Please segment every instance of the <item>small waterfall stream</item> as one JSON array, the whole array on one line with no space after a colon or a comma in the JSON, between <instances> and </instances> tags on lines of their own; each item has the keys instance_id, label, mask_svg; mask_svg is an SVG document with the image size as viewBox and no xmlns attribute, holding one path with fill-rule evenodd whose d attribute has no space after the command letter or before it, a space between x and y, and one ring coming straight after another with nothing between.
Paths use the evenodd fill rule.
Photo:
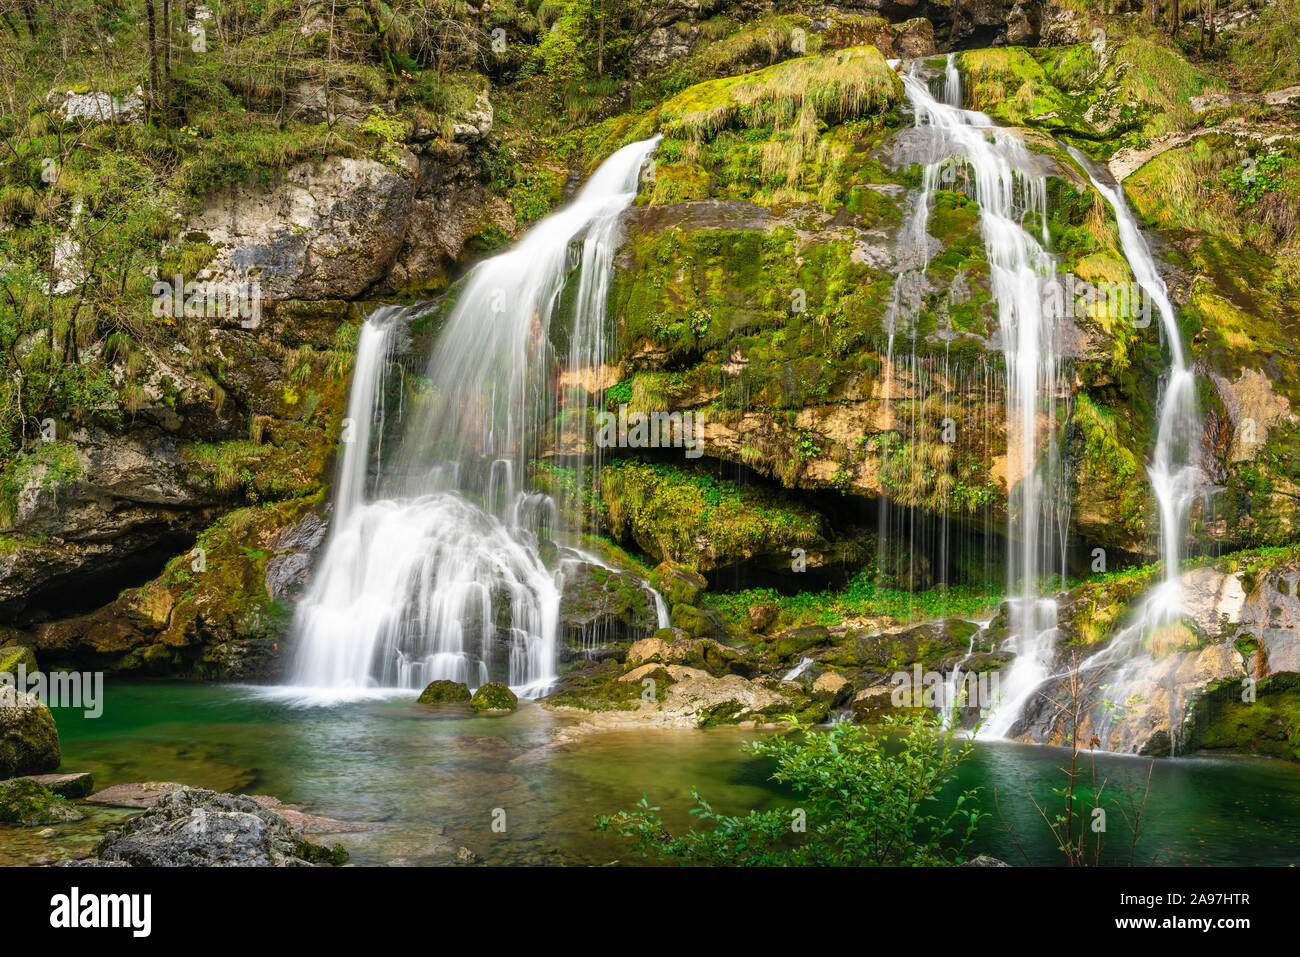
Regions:
<instances>
[{"instance_id":1,"label":"small waterfall stream","mask_svg":"<svg viewBox=\"0 0 1300 957\"><path fill-rule=\"evenodd\" d=\"M1007 566L1012 615L1007 648L1016 654L1001 679L1002 698L982 732L987 737L1005 737L1038 687L1049 676L1056 634L1056 600L1038 593L1040 571L1047 567L1043 558L1059 548L1059 536L1050 533L1059 523L1061 484L1054 441L1057 423L1055 401L1063 386L1054 333L1059 309L1054 298L1043 295L1044 286L1055 274L1055 260L1024 224L1028 218L1046 234L1046 180L1036 169L1025 145L1008 132L997 129L986 115L960 107L960 77L950 56L943 80L945 103L935 98L925 80L914 71L902 74L905 93L913 109L916 126L928 135L922 189L925 206L945 169L972 191L981 211L981 230L988 259L1002 345L1007 368L1008 486L1013 490L1008 533L1013 546Z\"/></svg>"},{"instance_id":2,"label":"small waterfall stream","mask_svg":"<svg viewBox=\"0 0 1300 957\"><path fill-rule=\"evenodd\" d=\"M635 198L642 166L657 144L656 138L628 145L607 159L570 203L533 227L512 250L478 264L462 284L430 359L425 389L404 424L402 442L368 497L365 493L377 385L384 366L392 314L381 309L363 329L348 411L353 423L368 423L345 450L340 476L340 494L331 536L294 621L293 691L303 700L333 700L375 693L377 689L417 689L438 678L478 685L490 680L505 681L524 697L542 693L555 681L562 561L553 572L540 557L539 542L552 536L562 514L550 497L528 487L529 462L536 454L565 440L564 422L583 430L590 393L599 390L605 349L605 302L621 215ZM552 319L569 322L567 360L552 345ZM579 284L571 310L556 308L568 282ZM591 458L583 458L575 471L581 477Z\"/></svg>"},{"instance_id":3,"label":"small waterfall stream","mask_svg":"<svg viewBox=\"0 0 1300 957\"><path fill-rule=\"evenodd\" d=\"M1156 308L1170 355L1170 368L1160 401L1155 451L1148 472L1159 511L1163 579L1144 598L1131 619L1104 649L1080 664L1083 670L1107 669L1101 689L1105 698L1092 708L1092 725L1106 750L1131 750L1134 729L1124 721L1126 703L1137 696L1149 701L1166 696L1171 753L1177 753L1177 736L1187 702L1174 681L1181 655L1158 656L1155 647L1159 632L1177 622L1183 612L1179 563L1182 557L1188 512L1201 487L1202 474L1196 462L1200 429L1193 371L1189 368L1176 314L1149 247L1118 185L1108 185L1086 157L1070 146L1069 153L1088 174L1094 188L1109 202L1116 217L1122 250L1140 287Z\"/></svg>"}]
</instances>

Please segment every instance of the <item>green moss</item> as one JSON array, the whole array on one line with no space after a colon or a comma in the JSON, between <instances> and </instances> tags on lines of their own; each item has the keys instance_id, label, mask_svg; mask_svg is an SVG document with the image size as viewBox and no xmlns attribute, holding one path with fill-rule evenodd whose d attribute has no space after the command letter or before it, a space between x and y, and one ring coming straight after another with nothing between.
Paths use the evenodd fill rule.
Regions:
<instances>
[{"instance_id":1,"label":"green moss","mask_svg":"<svg viewBox=\"0 0 1300 957\"><path fill-rule=\"evenodd\" d=\"M1242 701L1242 681L1231 680L1205 694L1197 703L1187 742L1189 750L1222 750L1265 755L1300 761L1300 676L1285 673L1261 679L1255 687L1256 701Z\"/></svg>"},{"instance_id":2,"label":"green moss","mask_svg":"<svg viewBox=\"0 0 1300 957\"><path fill-rule=\"evenodd\" d=\"M430 683L421 693L418 699L418 703L425 704L434 703L470 701L471 695L468 687L463 683L446 680L438 680Z\"/></svg>"},{"instance_id":3,"label":"green moss","mask_svg":"<svg viewBox=\"0 0 1300 957\"><path fill-rule=\"evenodd\" d=\"M827 538L823 517L791 503L769 490L716 479L712 474L661 464L619 461L608 463L601 471L602 502L608 531L617 539L631 539L645 552L661 560L672 561L697 570L748 560L757 556L774 557L787 564L791 548L826 548Z\"/></svg>"},{"instance_id":4,"label":"green moss","mask_svg":"<svg viewBox=\"0 0 1300 957\"><path fill-rule=\"evenodd\" d=\"M61 823L79 820L83 817L70 803L36 782L23 779L0 781L0 824L28 827Z\"/></svg>"},{"instance_id":5,"label":"green moss","mask_svg":"<svg viewBox=\"0 0 1300 957\"><path fill-rule=\"evenodd\" d=\"M518 698L506 685L495 682L489 682L478 688L470 699L470 705L477 712L502 712L514 710L518 705Z\"/></svg>"},{"instance_id":6,"label":"green moss","mask_svg":"<svg viewBox=\"0 0 1300 957\"><path fill-rule=\"evenodd\" d=\"M30 675L34 674L38 668L36 657L29 647L18 645L10 645L0 648L0 673L16 674L19 666L25 667L26 673Z\"/></svg>"}]
</instances>

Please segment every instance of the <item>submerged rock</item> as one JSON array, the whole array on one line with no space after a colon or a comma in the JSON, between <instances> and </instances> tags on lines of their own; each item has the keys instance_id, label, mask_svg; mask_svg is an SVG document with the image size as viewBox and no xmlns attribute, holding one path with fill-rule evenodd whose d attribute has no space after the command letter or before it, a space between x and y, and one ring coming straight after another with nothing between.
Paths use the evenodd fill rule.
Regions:
<instances>
[{"instance_id":1,"label":"submerged rock","mask_svg":"<svg viewBox=\"0 0 1300 957\"><path fill-rule=\"evenodd\" d=\"M96 850L96 857L105 862L123 862L135 866L307 866L315 864L342 864L348 857L341 848L327 848L305 841L290 825L284 817L247 796L227 794L183 786L160 800L156 806L117 829L110 830Z\"/></svg>"},{"instance_id":2,"label":"submerged rock","mask_svg":"<svg viewBox=\"0 0 1300 957\"><path fill-rule=\"evenodd\" d=\"M518 698L510 688L503 684L495 682L490 682L481 686L474 694L470 700L470 704L476 711L490 713L511 711L518 707Z\"/></svg>"},{"instance_id":3,"label":"submerged rock","mask_svg":"<svg viewBox=\"0 0 1300 957\"><path fill-rule=\"evenodd\" d=\"M418 698L418 703L427 704L432 703L455 702L469 701L472 697L468 686L463 683L447 680L436 680L427 685Z\"/></svg>"}]
</instances>

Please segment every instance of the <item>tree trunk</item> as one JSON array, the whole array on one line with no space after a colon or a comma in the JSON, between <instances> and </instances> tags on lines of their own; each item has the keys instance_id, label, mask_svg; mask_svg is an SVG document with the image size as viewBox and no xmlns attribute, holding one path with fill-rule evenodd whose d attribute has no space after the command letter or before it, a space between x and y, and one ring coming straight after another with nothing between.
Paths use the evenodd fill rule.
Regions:
<instances>
[{"instance_id":1,"label":"tree trunk","mask_svg":"<svg viewBox=\"0 0 1300 957\"><path fill-rule=\"evenodd\" d=\"M162 109L166 124L171 126L171 53L173 37L172 36L170 15L171 11L171 0L162 0L163 22L162 27L165 40L163 48L163 65L164 75L162 99L163 103Z\"/></svg>"},{"instance_id":2,"label":"tree trunk","mask_svg":"<svg viewBox=\"0 0 1300 957\"><path fill-rule=\"evenodd\" d=\"M157 107L158 87L158 70L156 24L156 12L153 0L145 0L145 4L148 24L149 92L149 108L151 112Z\"/></svg>"}]
</instances>

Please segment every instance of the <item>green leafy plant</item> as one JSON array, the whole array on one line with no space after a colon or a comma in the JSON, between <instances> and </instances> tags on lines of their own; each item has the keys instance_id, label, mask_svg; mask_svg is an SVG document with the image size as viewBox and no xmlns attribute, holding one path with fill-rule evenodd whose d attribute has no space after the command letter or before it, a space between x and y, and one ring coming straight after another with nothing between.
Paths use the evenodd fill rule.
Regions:
<instances>
[{"instance_id":1,"label":"green leafy plant","mask_svg":"<svg viewBox=\"0 0 1300 957\"><path fill-rule=\"evenodd\" d=\"M937 865L960 863L984 815L975 803L977 789L964 790L947 813L935 810L935 801L971 751L971 743L932 714L891 716L879 729L840 721L824 731L795 724L790 734L773 736L743 746L749 754L775 760L776 768L770 779L791 788L802 800L798 807L758 810L737 817L719 812L693 789L696 806L689 811L697 824L678 834L669 831L656 808L644 797L634 810L596 817L597 829L632 840L634 851L642 857L685 865L831 866Z\"/></svg>"}]
</instances>

